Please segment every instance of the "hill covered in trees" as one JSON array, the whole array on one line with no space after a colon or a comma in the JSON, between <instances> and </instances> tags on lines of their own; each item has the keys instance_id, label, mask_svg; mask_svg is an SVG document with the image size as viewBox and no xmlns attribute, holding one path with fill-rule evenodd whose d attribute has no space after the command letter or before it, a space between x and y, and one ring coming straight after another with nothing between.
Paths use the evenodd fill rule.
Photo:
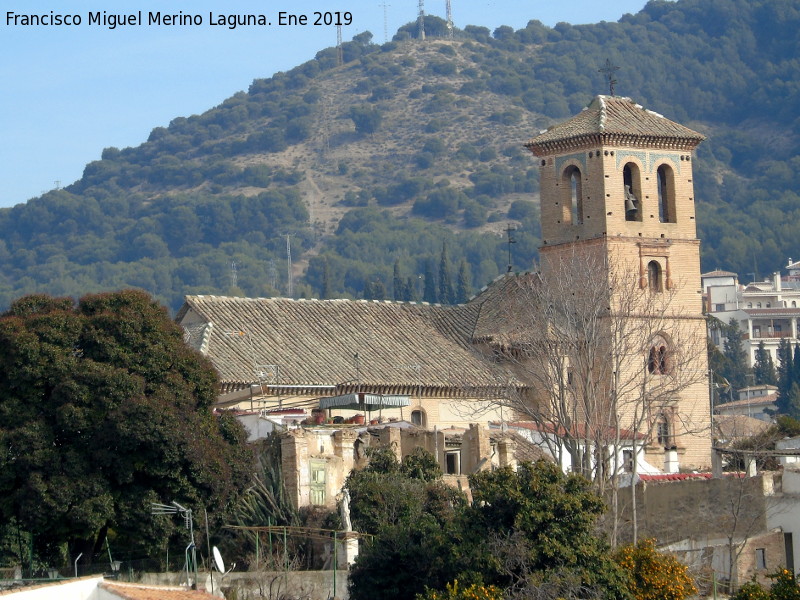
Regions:
<instances>
[{"instance_id":1,"label":"hill covered in trees","mask_svg":"<svg viewBox=\"0 0 800 600\"><path fill-rule=\"evenodd\" d=\"M368 31L343 44L341 66L335 47L320 51L314 60L253 84L204 114L182 117L152 131L147 142L135 148L106 148L76 183L9 209L0 209L0 308L29 291L79 296L88 292L132 286L146 289L175 310L184 294L287 295L297 296L423 298L427 273L429 293L446 288L431 281L459 271L461 287L479 287L507 269L506 227L514 225L513 269L531 268L538 244L538 167L521 145L538 131L581 110L596 94L608 91L601 70L607 59L619 66L617 92L707 135L694 165L704 269L725 268L743 273L776 271L788 256L800 256L800 201L793 185L800 165L800 62L800 0L653 0L640 12L613 23L545 26L534 20L521 30L467 26L449 41L442 19L426 17L426 41L416 40L413 23L400 29L391 43L376 45ZM294 260L291 278L287 266L288 245Z\"/></svg>"}]
</instances>

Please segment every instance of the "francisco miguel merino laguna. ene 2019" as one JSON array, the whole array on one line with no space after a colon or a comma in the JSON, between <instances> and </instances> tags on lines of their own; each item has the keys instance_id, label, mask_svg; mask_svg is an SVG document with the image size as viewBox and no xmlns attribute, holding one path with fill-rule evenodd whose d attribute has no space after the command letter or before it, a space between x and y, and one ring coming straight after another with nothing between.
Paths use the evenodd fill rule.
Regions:
<instances>
[{"instance_id":1,"label":"francisco miguel merino laguna. ene 2019","mask_svg":"<svg viewBox=\"0 0 800 600\"><path fill-rule=\"evenodd\" d=\"M200 26L206 23L201 14L187 14L180 11L174 14L159 12L146 12L146 18L142 10L134 13L118 14L105 11L87 12L86 19L86 24L114 29L120 26ZM6 11L6 26L78 26L84 24L84 18L79 14L61 14L54 11L41 14L25 14L12 11ZM260 14L217 14L209 12L207 24L214 26L224 26L230 29L234 29L238 26L269 26L270 22L266 15Z\"/></svg>"}]
</instances>

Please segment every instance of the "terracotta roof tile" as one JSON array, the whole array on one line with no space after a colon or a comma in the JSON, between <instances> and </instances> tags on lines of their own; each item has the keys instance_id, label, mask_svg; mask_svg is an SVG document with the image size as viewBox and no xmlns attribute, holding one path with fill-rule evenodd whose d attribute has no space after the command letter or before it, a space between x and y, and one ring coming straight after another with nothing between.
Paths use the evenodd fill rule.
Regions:
<instances>
[{"instance_id":1,"label":"terracotta roof tile","mask_svg":"<svg viewBox=\"0 0 800 600\"><path fill-rule=\"evenodd\" d=\"M594 98L590 105L579 114L545 131L532 139L524 145L537 155L549 154L568 148L574 148L578 146L615 145L623 145L628 146L645 144L650 147L683 149L689 151L695 148L705 137L701 134L651 111L645 109L628 98L601 95Z\"/></svg>"},{"instance_id":2,"label":"terracotta roof tile","mask_svg":"<svg viewBox=\"0 0 800 600\"><path fill-rule=\"evenodd\" d=\"M286 385L334 385L357 381L364 385L397 386L430 386L447 388L474 385L485 386L504 379L497 366L481 358L470 344L483 302L475 301L459 306L444 306L413 303L336 300L296 300L281 298L243 298L204 296L188 296L177 318L184 329L188 343L206 354L220 373L223 384L248 384L255 381L253 365L277 365L279 370L276 383Z\"/></svg>"},{"instance_id":3,"label":"terracotta roof tile","mask_svg":"<svg viewBox=\"0 0 800 600\"><path fill-rule=\"evenodd\" d=\"M102 582L99 587L125 600L217 600L217 597L200 590L193 590L162 586L146 586L133 584Z\"/></svg>"}]
</instances>

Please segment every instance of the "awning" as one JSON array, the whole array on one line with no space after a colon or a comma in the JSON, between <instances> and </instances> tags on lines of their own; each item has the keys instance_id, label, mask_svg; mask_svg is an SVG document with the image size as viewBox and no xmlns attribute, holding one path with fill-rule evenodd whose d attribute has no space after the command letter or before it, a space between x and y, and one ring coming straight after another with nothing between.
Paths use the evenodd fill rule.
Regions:
<instances>
[{"instance_id":1,"label":"awning","mask_svg":"<svg viewBox=\"0 0 800 600\"><path fill-rule=\"evenodd\" d=\"M333 408L358 410L365 411L371 411L378 410L382 408L397 408L411 405L408 395L385 395L365 393L352 393L339 396L320 398L320 409L329 409Z\"/></svg>"}]
</instances>

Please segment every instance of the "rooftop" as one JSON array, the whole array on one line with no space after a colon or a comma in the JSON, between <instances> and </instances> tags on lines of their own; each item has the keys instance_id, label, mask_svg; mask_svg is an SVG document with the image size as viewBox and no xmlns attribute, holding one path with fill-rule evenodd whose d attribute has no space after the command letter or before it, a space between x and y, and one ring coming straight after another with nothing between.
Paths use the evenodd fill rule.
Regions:
<instances>
[{"instance_id":1,"label":"rooftop","mask_svg":"<svg viewBox=\"0 0 800 600\"><path fill-rule=\"evenodd\" d=\"M641 145L690 151L706 138L703 135L642 107L629 98L612 96L598 95L592 101L581 113L540 133L524 145L539 156L562 150L568 147L601 145Z\"/></svg>"}]
</instances>

